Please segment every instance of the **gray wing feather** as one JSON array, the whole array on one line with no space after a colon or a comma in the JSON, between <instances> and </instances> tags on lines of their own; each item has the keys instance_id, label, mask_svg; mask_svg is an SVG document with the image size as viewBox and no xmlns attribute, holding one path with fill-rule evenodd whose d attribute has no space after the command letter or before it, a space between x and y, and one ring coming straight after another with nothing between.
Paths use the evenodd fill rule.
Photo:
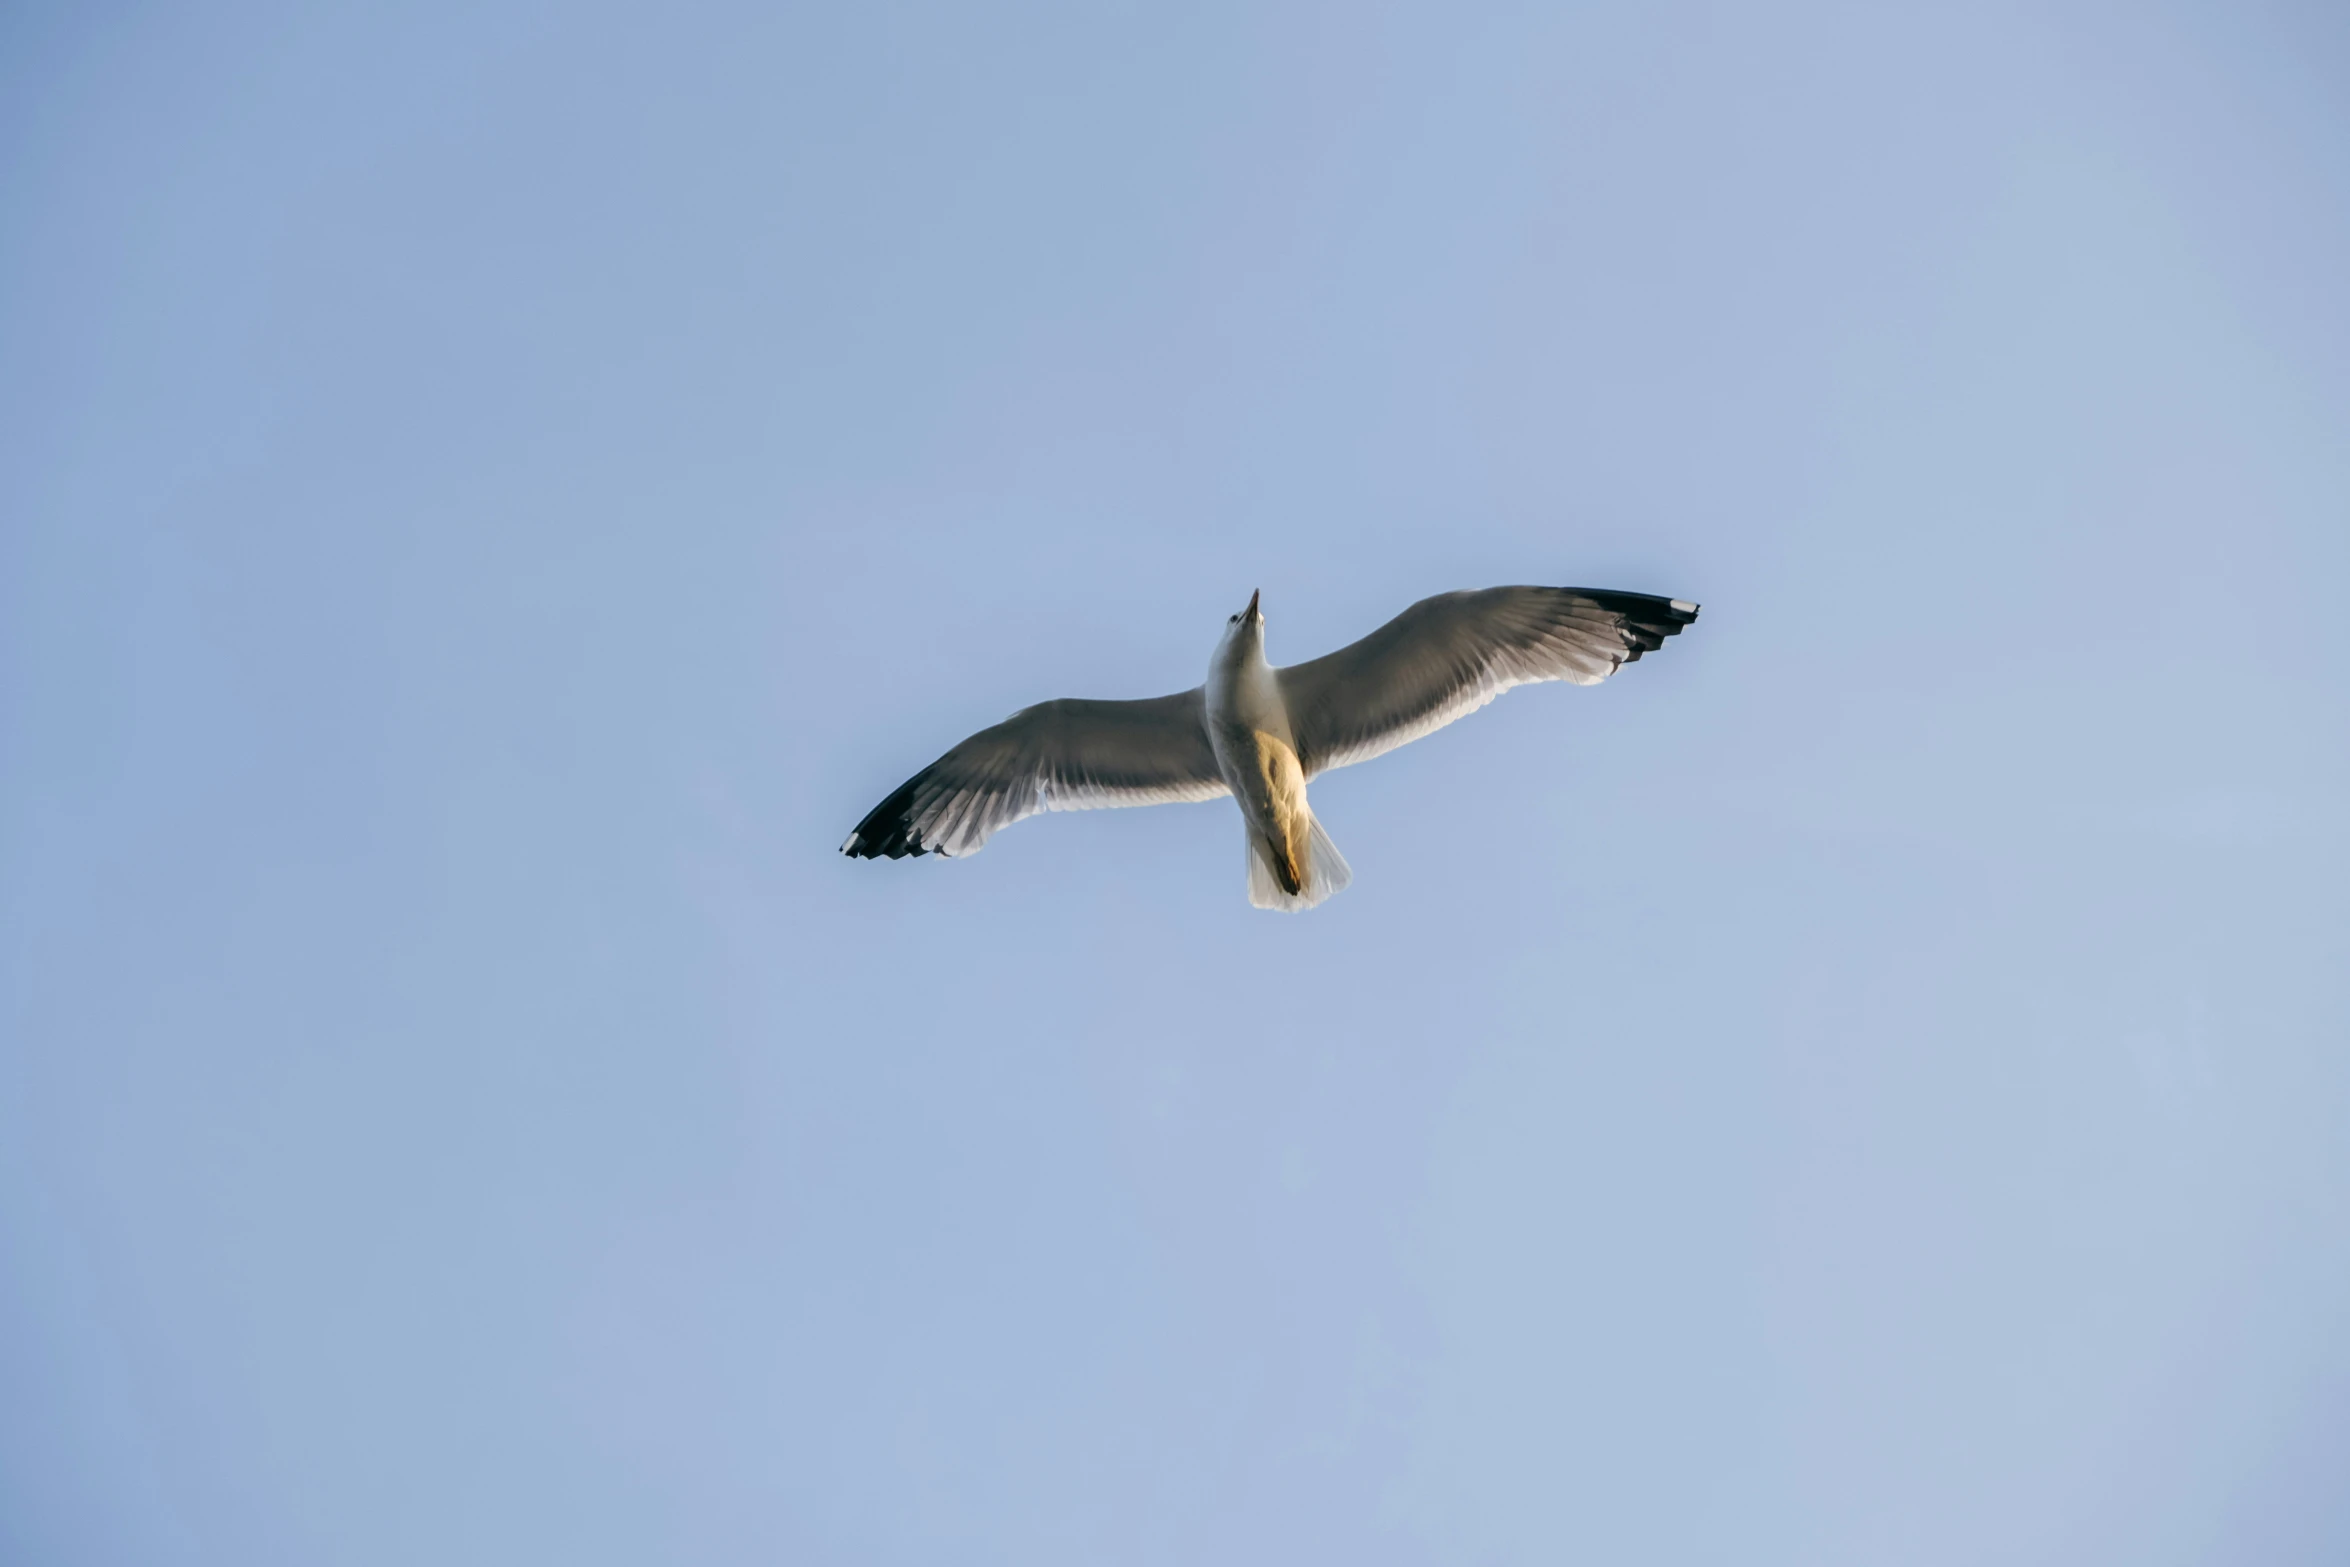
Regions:
<instances>
[{"instance_id":1,"label":"gray wing feather","mask_svg":"<svg viewBox=\"0 0 2350 1567\"><path fill-rule=\"evenodd\" d=\"M1420 601L1370 635L1326 657L1277 671L1302 766L1308 775L1373 758L1451 723L1519 684L1558 680L1594 685L1696 620L1699 606L1685 601L1603 590L1519 586L1443 594Z\"/></svg>"},{"instance_id":2,"label":"gray wing feather","mask_svg":"<svg viewBox=\"0 0 2350 1567\"><path fill-rule=\"evenodd\" d=\"M1028 708L962 742L901 786L865 817L841 848L848 856L896 858L935 852L953 857L977 852L993 833L1040 810L1071 810L1203 800L1227 794L1205 729L1204 692L1196 690L1140 701L1057 700Z\"/></svg>"}]
</instances>

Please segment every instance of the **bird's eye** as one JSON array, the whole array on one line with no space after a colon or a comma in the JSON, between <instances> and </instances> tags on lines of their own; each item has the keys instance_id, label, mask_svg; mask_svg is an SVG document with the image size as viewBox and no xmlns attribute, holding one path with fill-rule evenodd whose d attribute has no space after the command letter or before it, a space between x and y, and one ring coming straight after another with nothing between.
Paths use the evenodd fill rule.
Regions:
<instances>
[{"instance_id":1,"label":"bird's eye","mask_svg":"<svg viewBox=\"0 0 2350 1567\"><path fill-rule=\"evenodd\" d=\"M1228 623L1233 624L1238 624L1240 617L1236 614L1228 617Z\"/></svg>"}]
</instances>

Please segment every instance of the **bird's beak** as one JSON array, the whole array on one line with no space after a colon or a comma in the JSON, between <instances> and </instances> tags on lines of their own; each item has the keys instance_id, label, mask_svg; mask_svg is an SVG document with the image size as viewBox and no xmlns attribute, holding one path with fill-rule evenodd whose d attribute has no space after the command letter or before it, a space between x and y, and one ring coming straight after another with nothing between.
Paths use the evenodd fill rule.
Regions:
<instances>
[{"instance_id":1,"label":"bird's beak","mask_svg":"<svg viewBox=\"0 0 2350 1567\"><path fill-rule=\"evenodd\" d=\"M1246 618L1255 619L1258 615L1258 606L1261 590L1252 591L1251 600L1246 612Z\"/></svg>"}]
</instances>

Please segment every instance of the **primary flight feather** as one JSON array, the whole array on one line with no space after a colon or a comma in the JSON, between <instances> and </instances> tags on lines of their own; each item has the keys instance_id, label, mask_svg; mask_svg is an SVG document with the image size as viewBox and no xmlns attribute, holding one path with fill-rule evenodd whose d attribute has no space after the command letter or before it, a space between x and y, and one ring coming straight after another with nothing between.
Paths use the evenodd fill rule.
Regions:
<instances>
[{"instance_id":1,"label":"primary flight feather","mask_svg":"<svg viewBox=\"0 0 2350 1567\"><path fill-rule=\"evenodd\" d=\"M1516 685L1557 680L1594 685L1696 620L1699 606L1688 601L1606 590L1520 586L1442 594L1420 601L1368 636L1321 659L1277 669L1266 662L1258 594L1226 624L1203 685L1178 694L1138 701L1056 700L1028 708L956 745L873 808L841 847L853 858L975 854L995 832L1040 810L1069 810L1236 797L1245 822L1251 903L1278 910L1308 909L1349 884L1351 872L1307 805L1306 783L1321 772L1375 757L1451 723Z\"/></svg>"}]
</instances>

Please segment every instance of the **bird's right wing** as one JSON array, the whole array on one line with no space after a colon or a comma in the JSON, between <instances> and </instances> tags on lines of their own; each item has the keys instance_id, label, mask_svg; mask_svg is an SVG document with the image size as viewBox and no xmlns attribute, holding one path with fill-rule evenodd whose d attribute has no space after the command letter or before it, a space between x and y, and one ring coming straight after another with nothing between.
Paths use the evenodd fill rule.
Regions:
<instances>
[{"instance_id":1,"label":"bird's right wing","mask_svg":"<svg viewBox=\"0 0 2350 1567\"><path fill-rule=\"evenodd\" d=\"M993 833L1040 810L1072 810L1212 799L1227 793L1206 731L1203 690L1138 701L1059 700L1039 704L965 740L903 784L862 820L840 851L853 857L900 857L937 852L951 857L976 853Z\"/></svg>"},{"instance_id":2,"label":"bird's right wing","mask_svg":"<svg viewBox=\"0 0 2350 1567\"><path fill-rule=\"evenodd\" d=\"M1438 595L1417 603L1365 638L1321 659L1277 670L1301 764L1308 776L1375 757L1451 723L1519 684L1558 680L1594 685L1696 620L1699 606L1686 601L1604 590L1518 586Z\"/></svg>"}]
</instances>

